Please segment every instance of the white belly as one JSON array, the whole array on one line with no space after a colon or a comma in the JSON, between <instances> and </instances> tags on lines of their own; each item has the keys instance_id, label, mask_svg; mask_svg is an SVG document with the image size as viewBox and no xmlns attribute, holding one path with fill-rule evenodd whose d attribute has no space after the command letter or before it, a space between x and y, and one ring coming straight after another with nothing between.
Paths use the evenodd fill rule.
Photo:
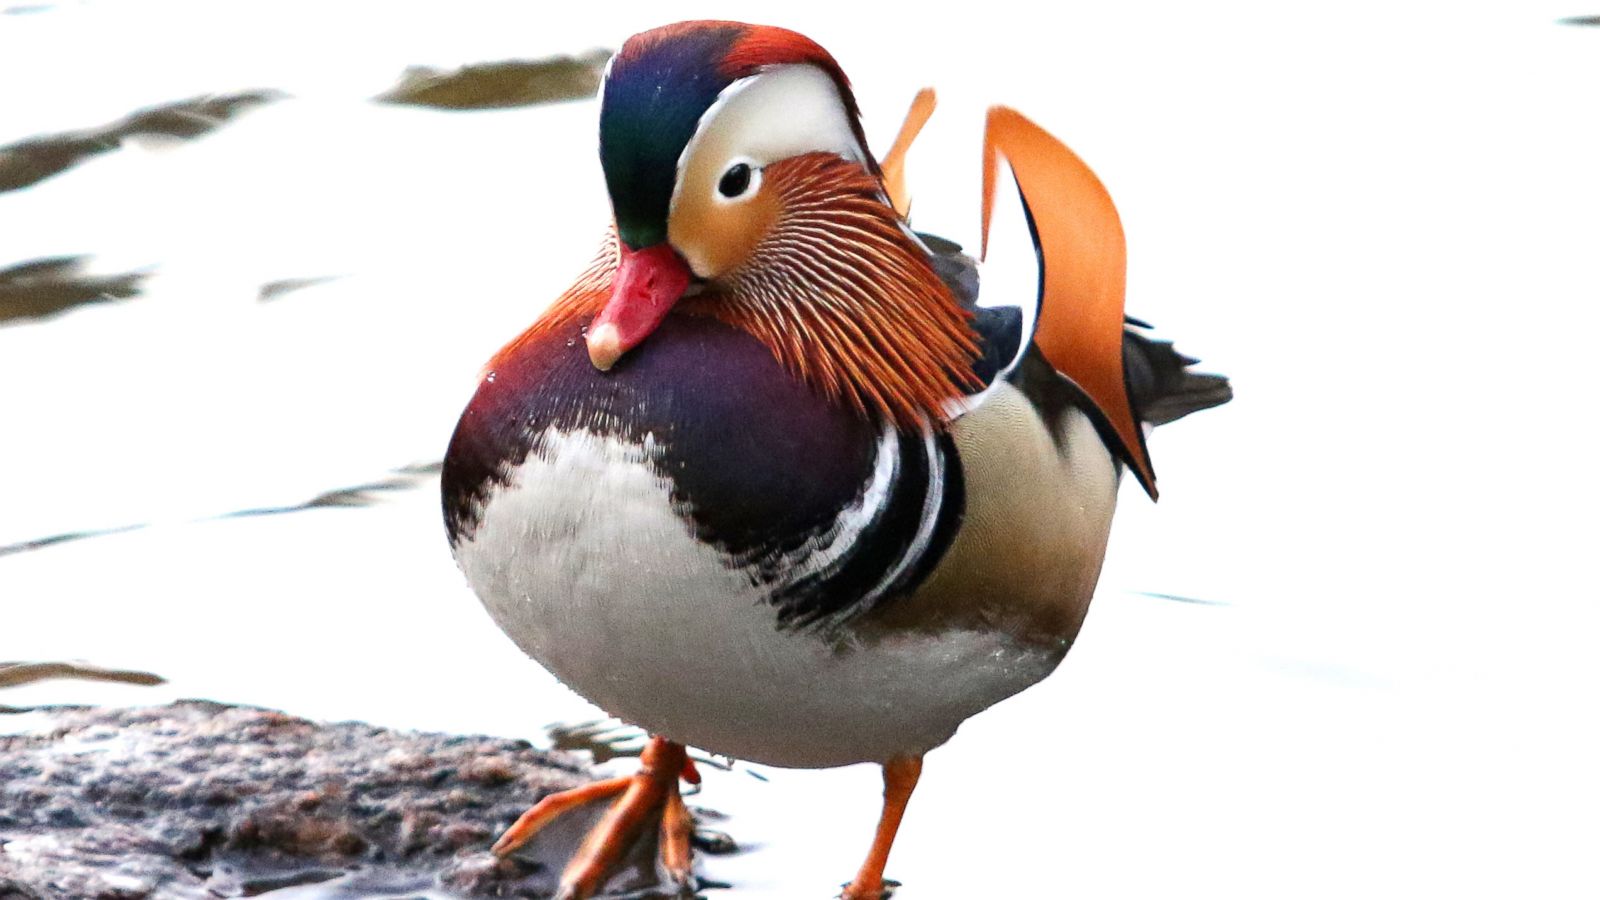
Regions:
<instances>
[{"instance_id":1,"label":"white belly","mask_svg":"<svg viewBox=\"0 0 1600 900\"><path fill-rule=\"evenodd\" d=\"M550 435L488 500L478 529L455 548L458 562L495 621L518 645L575 690L608 713L673 740L729 756L777 766L829 767L924 752L946 741L964 719L1043 678L1060 660L1060 650L1016 643L1001 633L968 630L899 634L869 641L828 641L814 633L778 630L776 615L748 574L730 566L714 548L699 542L672 507L669 484L655 472L651 447L580 432Z\"/></svg>"}]
</instances>

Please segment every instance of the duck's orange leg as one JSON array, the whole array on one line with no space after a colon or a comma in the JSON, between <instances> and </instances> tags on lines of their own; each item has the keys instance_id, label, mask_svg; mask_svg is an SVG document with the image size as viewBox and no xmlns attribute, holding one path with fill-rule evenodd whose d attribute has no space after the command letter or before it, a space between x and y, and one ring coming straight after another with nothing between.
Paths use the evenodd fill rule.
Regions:
<instances>
[{"instance_id":1,"label":"duck's orange leg","mask_svg":"<svg viewBox=\"0 0 1600 900\"><path fill-rule=\"evenodd\" d=\"M674 789L668 796L661 816L659 848L661 860L669 877L676 886L683 888L690 884L692 859L693 819L680 793Z\"/></svg>"},{"instance_id":2,"label":"duck's orange leg","mask_svg":"<svg viewBox=\"0 0 1600 900\"><path fill-rule=\"evenodd\" d=\"M632 776L609 779L548 796L523 815L494 845L493 852L504 857L526 843L544 826L563 813L596 800L618 795L618 799L589 833L565 869L557 896L569 900L581 900L595 894L653 816L661 818L663 860L671 877L681 885L689 881L689 841L693 823L679 793L678 777L693 771L684 746L654 736L641 755L641 769Z\"/></svg>"},{"instance_id":3,"label":"duck's orange leg","mask_svg":"<svg viewBox=\"0 0 1600 900\"><path fill-rule=\"evenodd\" d=\"M884 787L884 805L873 843L868 855L854 880L842 891L841 900L881 900L884 894L883 872L906 807L919 779L922 767L922 756L896 758L883 765Z\"/></svg>"}]
</instances>

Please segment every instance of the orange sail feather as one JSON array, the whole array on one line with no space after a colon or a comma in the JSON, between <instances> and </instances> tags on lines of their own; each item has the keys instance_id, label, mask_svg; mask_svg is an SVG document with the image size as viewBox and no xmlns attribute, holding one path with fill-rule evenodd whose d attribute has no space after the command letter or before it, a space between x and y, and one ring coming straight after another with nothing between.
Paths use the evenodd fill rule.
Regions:
<instances>
[{"instance_id":1,"label":"orange sail feather","mask_svg":"<svg viewBox=\"0 0 1600 900\"><path fill-rule=\"evenodd\" d=\"M1052 366L1080 387L1097 408L1115 438L1118 450L1152 499L1157 497L1155 477L1140 425L1133 412L1127 391L1123 355L1126 248L1120 219L1108 192L1088 166L1065 145L1015 110L994 106L988 113L984 143L982 229L983 250L986 255L999 161L1002 156L1013 172L1034 232L1041 270L1042 294L1034 341Z\"/></svg>"},{"instance_id":2,"label":"orange sail feather","mask_svg":"<svg viewBox=\"0 0 1600 900\"><path fill-rule=\"evenodd\" d=\"M936 106L936 95L932 88L923 88L916 95L899 132L892 146L880 163L885 189L897 213L903 218L909 218L910 198L905 175L905 157L911 146L932 114Z\"/></svg>"}]
</instances>

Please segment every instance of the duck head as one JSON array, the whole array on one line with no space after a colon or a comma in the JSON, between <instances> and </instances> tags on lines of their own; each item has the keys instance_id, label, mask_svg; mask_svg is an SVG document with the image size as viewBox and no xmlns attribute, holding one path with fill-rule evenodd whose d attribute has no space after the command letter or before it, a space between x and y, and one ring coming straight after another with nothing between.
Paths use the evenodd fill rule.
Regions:
<instances>
[{"instance_id":1,"label":"duck head","mask_svg":"<svg viewBox=\"0 0 1600 900\"><path fill-rule=\"evenodd\" d=\"M601 95L600 156L616 226L599 260L547 314L547 320L585 320L589 355L596 368L609 371L644 342L670 313L710 316L747 331L763 342L793 374L841 403L906 424L928 420L968 380L975 349L968 316L930 266L926 253L885 194L882 172L868 150L850 83L832 56L809 38L780 28L705 21L680 23L640 34L627 41L608 66Z\"/></svg>"}]
</instances>

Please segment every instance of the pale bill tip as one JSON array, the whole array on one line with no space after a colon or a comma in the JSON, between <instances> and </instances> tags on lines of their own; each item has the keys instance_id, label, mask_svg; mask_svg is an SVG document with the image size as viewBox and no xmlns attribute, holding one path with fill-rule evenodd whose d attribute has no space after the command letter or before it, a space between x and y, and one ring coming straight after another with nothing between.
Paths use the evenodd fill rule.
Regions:
<instances>
[{"instance_id":1,"label":"pale bill tip","mask_svg":"<svg viewBox=\"0 0 1600 900\"><path fill-rule=\"evenodd\" d=\"M620 333L614 324L606 323L592 328L587 337L587 348L592 364L599 370L608 371L624 353Z\"/></svg>"}]
</instances>

